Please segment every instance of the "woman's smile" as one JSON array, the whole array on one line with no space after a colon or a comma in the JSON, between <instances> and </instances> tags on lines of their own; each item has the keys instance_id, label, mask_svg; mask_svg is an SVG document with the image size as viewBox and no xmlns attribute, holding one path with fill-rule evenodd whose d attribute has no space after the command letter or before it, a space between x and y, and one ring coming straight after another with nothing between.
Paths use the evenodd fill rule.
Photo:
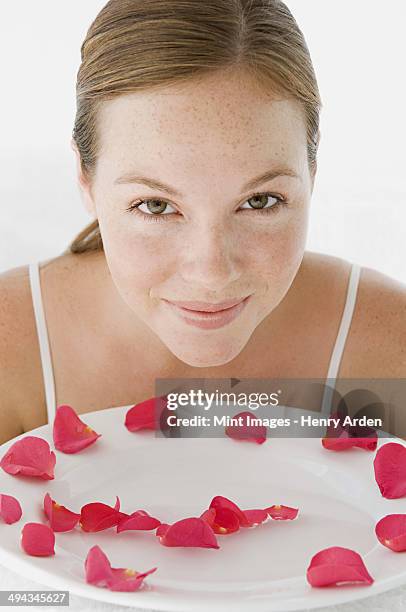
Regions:
<instances>
[{"instance_id":1,"label":"woman's smile","mask_svg":"<svg viewBox=\"0 0 406 612\"><path fill-rule=\"evenodd\" d=\"M180 318L187 324L201 329L210 330L220 328L230 323L241 314L251 297L251 294L240 302L228 308L211 312L187 309L169 301L163 300L172 310Z\"/></svg>"}]
</instances>

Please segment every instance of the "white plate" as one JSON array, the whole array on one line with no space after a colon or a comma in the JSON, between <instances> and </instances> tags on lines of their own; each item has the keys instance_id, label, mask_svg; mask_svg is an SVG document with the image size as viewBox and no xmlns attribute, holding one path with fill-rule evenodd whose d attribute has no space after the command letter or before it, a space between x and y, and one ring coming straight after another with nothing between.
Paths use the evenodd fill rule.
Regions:
<instances>
[{"instance_id":1,"label":"white plate","mask_svg":"<svg viewBox=\"0 0 406 612\"><path fill-rule=\"evenodd\" d=\"M0 492L17 496L24 510L21 520L11 525L0 524L0 562L20 574L56 589L64 589L81 596L122 605L170 611L282 611L321 607L368 597L406 583L405 557L380 545L374 533L375 523L388 513L406 513L406 498L389 500L382 497L374 478L373 466L374 452L357 449L341 452L326 451L319 439L269 438L263 445L218 438L157 438L153 432L130 433L123 425L128 406L124 406L85 414L81 418L103 436L93 445L73 456L56 451L55 479L50 481L6 474L0 468ZM270 521L253 529L245 529L228 536L218 536L220 549L170 548L160 545L153 532L115 532L115 528L95 533L84 533L77 526L74 531L56 534L55 556L42 558L26 555L20 547L21 528L28 521L47 522L42 511L42 501L46 491L59 503L76 512L86 503L97 500L114 506L116 495L120 497L122 511L129 513L141 508L168 523L190 516L199 516L216 494L229 497L244 509L281 504L299 508L299 516L293 521ZM343 546L358 551L375 581L373 585L348 585L313 589L306 581L306 571L312 556L318 551L329 546ZM113 567L131 567L141 572L157 565L158 571L147 577L142 590L130 593L116 592L86 584L83 561L93 544L98 544L108 556ZM49 424L0 445L0 457L14 441L28 435L37 435L47 440L54 450ZM396 438L378 438L378 447L389 441L405 442Z\"/></svg>"}]
</instances>

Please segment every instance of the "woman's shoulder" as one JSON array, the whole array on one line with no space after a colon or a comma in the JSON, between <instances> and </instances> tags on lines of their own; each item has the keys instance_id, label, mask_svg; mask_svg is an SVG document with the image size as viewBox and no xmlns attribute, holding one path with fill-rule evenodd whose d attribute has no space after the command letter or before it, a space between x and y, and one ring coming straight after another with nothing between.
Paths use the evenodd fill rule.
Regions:
<instances>
[{"instance_id":1,"label":"woman's shoulder","mask_svg":"<svg viewBox=\"0 0 406 612\"><path fill-rule=\"evenodd\" d=\"M100 253L88 253L77 255L66 252L46 260L38 261L40 284L40 295L32 296L29 265L23 265L0 272L0 395L0 425L5 405L9 414L13 413L17 429L22 424L25 430L47 423L46 401L40 347L33 298L42 302L51 349L55 377L55 366L66 361L62 360L64 344L57 340L69 338L69 346L75 347L77 338L82 334L83 328L76 335L74 322L78 322L78 312L87 312L87 306L95 302L93 293L98 283L97 274L100 267L95 262L100 260ZM22 432L15 430L14 435ZM69 329L68 336L65 329Z\"/></svg>"},{"instance_id":2,"label":"woman's shoulder","mask_svg":"<svg viewBox=\"0 0 406 612\"><path fill-rule=\"evenodd\" d=\"M406 378L406 284L390 276L371 267L360 265L360 273L356 298L351 324L345 347L345 357L340 372L341 377L390 378ZM338 277L345 278L345 285L347 289L352 263L344 259L324 254L311 252L307 254L312 277L319 278L318 285L328 291Z\"/></svg>"},{"instance_id":3,"label":"woman's shoulder","mask_svg":"<svg viewBox=\"0 0 406 612\"><path fill-rule=\"evenodd\" d=\"M46 423L45 396L43 385L42 367L30 280L29 265L25 264L8 269L0 273L0 382L3 401L16 414L17 409L25 413L41 411L41 419ZM41 293L44 285L52 284L57 292L62 287L62 280L66 283L71 280L74 269L73 258L63 255L39 263L41 268Z\"/></svg>"},{"instance_id":4,"label":"woman's shoulder","mask_svg":"<svg viewBox=\"0 0 406 612\"><path fill-rule=\"evenodd\" d=\"M28 266L25 265L9 269L0 273L0 339L3 350L7 347L7 353L10 359L20 350L23 339L30 340L28 334L32 312L32 303L29 279Z\"/></svg>"},{"instance_id":5,"label":"woman's shoulder","mask_svg":"<svg viewBox=\"0 0 406 612\"><path fill-rule=\"evenodd\" d=\"M0 416L2 437L8 439L23 432L22 414L43 405L43 388L37 381L41 381L41 365L38 350L38 346L27 266L20 266L5 271L0 274Z\"/></svg>"},{"instance_id":6,"label":"woman's shoulder","mask_svg":"<svg viewBox=\"0 0 406 612\"><path fill-rule=\"evenodd\" d=\"M365 376L385 378L406 378L406 284L372 268L363 267L361 273L358 299L358 313L352 333L360 348L358 354L353 356L358 360L358 369L362 371L362 361L371 363L370 369L366 369Z\"/></svg>"}]
</instances>

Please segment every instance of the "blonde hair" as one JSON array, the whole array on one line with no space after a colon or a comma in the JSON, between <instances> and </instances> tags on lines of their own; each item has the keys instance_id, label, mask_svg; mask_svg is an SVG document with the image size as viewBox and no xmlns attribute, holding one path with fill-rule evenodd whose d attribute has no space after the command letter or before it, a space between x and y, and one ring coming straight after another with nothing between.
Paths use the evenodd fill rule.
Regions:
<instances>
[{"instance_id":1,"label":"blonde hair","mask_svg":"<svg viewBox=\"0 0 406 612\"><path fill-rule=\"evenodd\" d=\"M76 89L77 111L72 135L79 152L82 172L87 179L93 178L98 152L97 125L98 109L101 103L123 94L181 83L221 69L242 67L256 77L258 82L276 92L291 96L303 105L307 127L308 166L315 167L319 135L320 95L309 51L302 33L287 6L281 0L109 0L91 24L81 47L81 63L77 77ZM65 252L78 253L104 249L97 218L79 233Z\"/></svg>"}]
</instances>

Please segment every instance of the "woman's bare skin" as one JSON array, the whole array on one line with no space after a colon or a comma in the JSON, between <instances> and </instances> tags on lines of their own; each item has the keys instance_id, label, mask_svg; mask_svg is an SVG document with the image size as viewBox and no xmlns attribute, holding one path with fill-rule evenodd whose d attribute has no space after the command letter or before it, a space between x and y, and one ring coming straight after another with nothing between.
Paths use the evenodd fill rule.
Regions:
<instances>
[{"instance_id":1,"label":"woman's bare skin","mask_svg":"<svg viewBox=\"0 0 406 612\"><path fill-rule=\"evenodd\" d=\"M105 251L57 256L41 264L40 276L54 370L57 405L69 403L80 414L113 406L133 404L154 395L155 378L325 378L344 308L351 263L342 259L305 251L311 199L317 167L309 163L307 125L299 100L277 96L260 86L246 71L216 73L179 87L133 93L109 100L98 109L98 152L93 173L85 172L76 147L78 185L86 208L98 222ZM0 423L9 438L47 422L41 364L27 266L22 266L0 275ZM406 286L370 268L363 268L354 315L338 377L406 377ZM192 300L216 303L249 295L251 299L233 323L204 334L176 317L164 300Z\"/></svg>"},{"instance_id":2,"label":"woman's bare skin","mask_svg":"<svg viewBox=\"0 0 406 612\"><path fill-rule=\"evenodd\" d=\"M154 395L156 378L274 378L325 378L344 306L351 263L342 259L306 251L298 273L288 293L279 305L257 328L242 352L227 364L208 368L192 367L182 362L164 348L158 337L141 322L139 326L139 343L126 344L117 323L127 307L120 299L109 303L111 282L103 253L66 254L41 263L41 285L54 371L57 405L68 403L80 414L111 407L136 403ZM0 275L1 301L1 336L3 376L2 412L8 411L15 428L8 438L47 423L44 385L27 266L20 266ZM353 317L338 375L342 378L406 378L406 286L370 268L363 268Z\"/></svg>"}]
</instances>

